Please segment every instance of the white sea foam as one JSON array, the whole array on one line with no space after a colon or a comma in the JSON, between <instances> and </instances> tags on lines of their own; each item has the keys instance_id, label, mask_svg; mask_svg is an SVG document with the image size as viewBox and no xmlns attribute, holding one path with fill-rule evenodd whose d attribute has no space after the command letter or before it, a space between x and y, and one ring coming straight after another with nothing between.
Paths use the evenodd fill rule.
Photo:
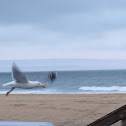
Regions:
<instances>
[{"instance_id":1,"label":"white sea foam","mask_svg":"<svg viewBox=\"0 0 126 126\"><path fill-rule=\"evenodd\" d=\"M118 86L104 87L90 86L92 87L84 86L82 87L80 87L79 90L88 92L92 93L90 92L94 93L92 92L100 93L104 92L105 93L109 93L107 92L112 93L126 93L126 87L125 86L123 87Z\"/></svg>"},{"instance_id":2,"label":"white sea foam","mask_svg":"<svg viewBox=\"0 0 126 126\"><path fill-rule=\"evenodd\" d=\"M47 89L45 90L15 90L10 94L61 94L63 93L56 90ZM0 91L0 94L5 94L8 92L6 91Z\"/></svg>"}]
</instances>

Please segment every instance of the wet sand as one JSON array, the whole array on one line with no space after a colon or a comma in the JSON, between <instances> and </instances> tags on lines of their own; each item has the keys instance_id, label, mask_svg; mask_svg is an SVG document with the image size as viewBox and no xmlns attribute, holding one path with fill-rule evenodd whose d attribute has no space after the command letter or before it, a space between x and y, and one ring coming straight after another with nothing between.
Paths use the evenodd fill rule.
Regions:
<instances>
[{"instance_id":1,"label":"wet sand","mask_svg":"<svg viewBox=\"0 0 126 126\"><path fill-rule=\"evenodd\" d=\"M85 126L95 120L116 109L121 106L126 104L126 94L10 94L9 96L1 95L0 96L0 121L23 121L44 122L51 122L56 126Z\"/></svg>"}]
</instances>

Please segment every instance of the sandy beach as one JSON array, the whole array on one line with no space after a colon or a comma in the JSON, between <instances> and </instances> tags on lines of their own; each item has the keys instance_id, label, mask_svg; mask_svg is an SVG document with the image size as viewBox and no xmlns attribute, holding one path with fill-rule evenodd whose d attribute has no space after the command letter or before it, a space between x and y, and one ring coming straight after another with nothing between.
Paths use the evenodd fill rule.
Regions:
<instances>
[{"instance_id":1,"label":"sandy beach","mask_svg":"<svg viewBox=\"0 0 126 126\"><path fill-rule=\"evenodd\" d=\"M0 97L0 121L23 121L44 122L52 122L54 125L59 126L85 126L95 120L116 109L121 106L126 104L126 94L11 94L7 96L1 94Z\"/></svg>"}]
</instances>

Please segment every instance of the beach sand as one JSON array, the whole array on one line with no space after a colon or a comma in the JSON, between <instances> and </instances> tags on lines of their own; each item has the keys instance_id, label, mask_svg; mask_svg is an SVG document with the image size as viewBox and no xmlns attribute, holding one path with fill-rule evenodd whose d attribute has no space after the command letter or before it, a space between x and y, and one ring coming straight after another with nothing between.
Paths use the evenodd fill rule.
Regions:
<instances>
[{"instance_id":1,"label":"beach sand","mask_svg":"<svg viewBox=\"0 0 126 126\"><path fill-rule=\"evenodd\" d=\"M51 122L56 126L85 126L95 120L116 109L121 106L126 104L126 94L11 94L7 96L1 94L0 97L0 121L23 121L44 122Z\"/></svg>"}]
</instances>

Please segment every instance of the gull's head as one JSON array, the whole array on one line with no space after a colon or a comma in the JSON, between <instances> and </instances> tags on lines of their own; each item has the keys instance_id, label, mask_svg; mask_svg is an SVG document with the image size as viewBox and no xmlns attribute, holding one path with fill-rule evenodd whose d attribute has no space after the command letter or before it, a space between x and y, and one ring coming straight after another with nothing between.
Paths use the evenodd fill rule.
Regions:
<instances>
[{"instance_id":1,"label":"gull's head","mask_svg":"<svg viewBox=\"0 0 126 126\"><path fill-rule=\"evenodd\" d=\"M41 86L41 87L45 88L45 85L44 85L39 82L38 81L37 86Z\"/></svg>"}]
</instances>

